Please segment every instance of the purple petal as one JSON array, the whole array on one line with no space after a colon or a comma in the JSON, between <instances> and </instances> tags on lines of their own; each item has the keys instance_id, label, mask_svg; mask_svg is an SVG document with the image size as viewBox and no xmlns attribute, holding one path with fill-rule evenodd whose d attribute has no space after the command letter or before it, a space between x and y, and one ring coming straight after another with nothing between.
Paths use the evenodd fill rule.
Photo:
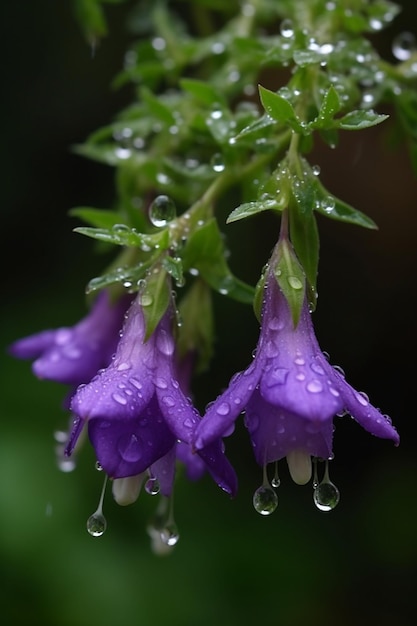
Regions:
<instances>
[{"instance_id":1,"label":"purple petal","mask_svg":"<svg viewBox=\"0 0 417 626\"><path fill-rule=\"evenodd\" d=\"M190 445L182 442L178 442L176 447L177 453L177 457L185 466L187 478L192 481L196 481L200 479L206 471L206 467L204 461L197 453L193 453L192 449Z\"/></svg>"},{"instance_id":2,"label":"purple petal","mask_svg":"<svg viewBox=\"0 0 417 626\"><path fill-rule=\"evenodd\" d=\"M157 478L160 488L161 494L167 497L171 495L175 474L176 450L175 444L166 454L151 465L149 469L151 474Z\"/></svg>"},{"instance_id":3,"label":"purple petal","mask_svg":"<svg viewBox=\"0 0 417 626\"><path fill-rule=\"evenodd\" d=\"M365 395L358 392L354 389L335 371L335 377L338 383L338 387L342 396L345 409L363 428L372 434L379 437L393 440L397 446L400 440L399 435L388 417L382 414L379 410L372 406Z\"/></svg>"},{"instance_id":4,"label":"purple petal","mask_svg":"<svg viewBox=\"0 0 417 626\"><path fill-rule=\"evenodd\" d=\"M214 440L229 435L236 419L243 410L257 385L262 371L263 360L257 357L245 371L234 376L229 384L228 388L212 403L207 408L205 415L195 430L194 441L194 447L198 450L203 448Z\"/></svg>"},{"instance_id":5,"label":"purple petal","mask_svg":"<svg viewBox=\"0 0 417 626\"><path fill-rule=\"evenodd\" d=\"M15 341L9 348L8 350L11 355L17 358L24 359L34 359L40 356L44 351L48 349L53 345L57 332L66 332L70 329L63 328L58 331L54 330L46 330Z\"/></svg>"},{"instance_id":6,"label":"purple petal","mask_svg":"<svg viewBox=\"0 0 417 626\"><path fill-rule=\"evenodd\" d=\"M219 439L204 448L198 451L199 456L203 459L209 472L219 487L233 497L236 495L238 486L236 473L232 466L224 454L224 448L223 444Z\"/></svg>"},{"instance_id":7,"label":"purple petal","mask_svg":"<svg viewBox=\"0 0 417 626\"><path fill-rule=\"evenodd\" d=\"M97 459L110 478L120 478L142 473L167 453L175 444L175 438L165 423L154 399L139 416L134 419L124 418L113 419L99 418L92 418L88 423L88 431L91 442L95 450Z\"/></svg>"},{"instance_id":8,"label":"purple petal","mask_svg":"<svg viewBox=\"0 0 417 626\"><path fill-rule=\"evenodd\" d=\"M328 458L332 455L332 443L333 429L332 418L325 421L315 422L270 404L264 399L257 389L249 401L246 409L245 424L250 434L256 460L262 466L285 457L291 450L301 450L312 456Z\"/></svg>"}]
</instances>

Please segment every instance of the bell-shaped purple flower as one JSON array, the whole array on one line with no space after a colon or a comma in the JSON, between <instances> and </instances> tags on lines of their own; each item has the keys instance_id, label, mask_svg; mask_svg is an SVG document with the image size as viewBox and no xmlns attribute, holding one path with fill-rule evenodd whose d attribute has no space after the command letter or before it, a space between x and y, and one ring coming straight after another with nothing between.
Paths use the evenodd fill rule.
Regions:
<instances>
[{"instance_id":1,"label":"bell-shaped purple flower","mask_svg":"<svg viewBox=\"0 0 417 626\"><path fill-rule=\"evenodd\" d=\"M145 320L141 303L136 298L129 308L115 356L108 367L97 374L89 384L80 386L72 400L71 409L77 417L67 449L67 455L71 452L84 423L88 423L88 433L100 464L111 478L121 478L138 475L146 471L155 474L155 464L175 450L164 470L164 476L172 476L177 442L190 445L194 430L201 418L181 388L176 375L175 356L175 345L171 330L172 312L169 308L150 337L145 339ZM221 439L214 437L207 446L202 446L199 455L216 482L228 493L234 494L236 490L236 474L224 455ZM172 480L167 480L162 490L163 472L158 470L162 494L169 495Z\"/></svg>"},{"instance_id":2,"label":"bell-shaped purple flower","mask_svg":"<svg viewBox=\"0 0 417 626\"><path fill-rule=\"evenodd\" d=\"M295 328L289 305L277 282L274 272L270 269L267 279L261 329L255 358L247 369L233 377L228 388L209 406L203 419L198 425L195 432L194 445L197 450L209 444L212 440L229 434L238 415L245 410L245 424L250 434L256 460L262 466L285 457L301 460L312 457L332 458L333 419L337 415L348 413L365 429L378 437L391 439L398 445L399 436L388 418L370 404L366 396L352 388L337 369L331 366L321 350L316 339L307 302L303 305L299 321ZM296 462L293 472L297 473ZM301 477L299 482L305 482Z\"/></svg>"},{"instance_id":3,"label":"bell-shaped purple flower","mask_svg":"<svg viewBox=\"0 0 417 626\"><path fill-rule=\"evenodd\" d=\"M37 377L74 386L87 382L96 374L98 370L107 366L116 349L119 338L119 331L122 327L124 315L132 297L124 296L113 303L110 295L106 290L98 295L88 315L72 327L64 327L54 330L47 330L21 339L12 344L9 349L10 353L17 358L28 359L34 359L32 367L34 373Z\"/></svg>"}]
</instances>

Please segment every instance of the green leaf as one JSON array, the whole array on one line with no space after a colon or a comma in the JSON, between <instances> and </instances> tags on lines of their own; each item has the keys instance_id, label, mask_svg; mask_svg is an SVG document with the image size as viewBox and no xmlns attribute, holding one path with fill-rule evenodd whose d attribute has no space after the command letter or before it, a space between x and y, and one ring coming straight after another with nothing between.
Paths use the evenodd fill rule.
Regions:
<instances>
[{"instance_id":1,"label":"green leaf","mask_svg":"<svg viewBox=\"0 0 417 626\"><path fill-rule=\"evenodd\" d=\"M331 85L325 94L320 108L319 115L319 120L323 122L327 122L333 119L334 115L340 110L340 102L338 94L335 88Z\"/></svg>"},{"instance_id":2,"label":"green leaf","mask_svg":"<svg viewBox=\"0 0 417 626\"><path fill-rule=\"evenodd\" d=\"M316 294L316 287L319 257L319 235L316 220L313 212L302 214L297 204L293 203L289 214L290 220L290 226L291 240L298 258L301 264L311 288L311 294Z\"/></svg>"},{"instance_id":3,"label":"green leaf","mask_svg":"<svg viewBox=\"0 0 417 626\"><path fill-rule=\"evenodd\" d=\"M238 135L234 138L237 142L238 141L243 138L248 138L249 136L251 140L258 138L265 138L265 131L270 129L272 130L276 125L276 121L268 115L264 115L258 119L257 119L241 130Z\"/></svg>"},{"instance_id":4,"label":"green leaf","mask_svg":"<svg viewBox=\"0 0 417 626\"><path fill-rule=\"evenodd\" d=\"M146 332L144 342L151 336L167 309L171 298L170 282L168 281L166 272L160 268L156 273L152 272L151 277L147 279L144 289L139 292L139 296L145 320Z\"/></svg>"},{"instance_id":5,"label":"green leaf","mask_svg":"<svg viewBox=\"0 0 417 626\"><path fill-rule=\"evenodd\" d=\"M197 373L204 371L208 366L211 360L213 352L214 326L211 290L203 280L196 279L181 299L178 307L182 323L179 330L177 345L179 353L180 359L192 354L197 355Z\"/></svg>"},{"instance_id":6,"label":"green leaf","mask_svg":"<svg viewBox=\"0 0 417 626\"><path fill-rule=\"evenodd\" d=\"M216 220L212 218L191 234L183 251L183 262L185 271L192 269L196 270L203 279L215 290L222 294L244 303L252 303L254 294L254 288L236 278L231 272L226 262L223 239Z\"/></svg>"},{"instance_id":7,"label":"green leaf","mask_svg":"<svg viewBox=\"0 0 417 626\"><path fill-rule=\"evenodd\" d=\"M178 286L183 286L184 282L182 260L178 257L174 257L168 256L163 259L162 264L163 268L173 277L176 282Z\"/></svg>"},{"instance_id":8,"label":"green leaf","mask_svg":"<svg viewBox=\"0 0 417 626\"><path fill-rule=\"evenodd\" d=\"M94 278L90 280L86 288L86 293L88 294L116 284L121 284L131 292L135 291L139 280L144 278L148 269L149 269L150 263L141 263L130 267L118 267L100 276Z\"/></svg>"},{"instance_id":9,"label":"green leaf","mask_svg":"<svg viewBox=\"0 0 417 626\"><path fill-rule=\"evenodd\" d=\"M206 105L211 106L217 103L225 103L224 98L218 90L209 83L204 81L193 79L185 78L180 81L181 88L189 93L202 103Z\"/></svg>"},{"instance_id":10,"label":"green leaf","mask_svg":"<svg viewBox=\"0 0 417 626\"><path fill-rule=\"evenodd\" d=\"M265 110L270 117L279 122L287 125L295 131L299 133L304 133L304 129L296 115L292 105L286 98L261 86L259 86L260 99Z\"/></svg>"},{"instance_id":11,"label":"green leaf","mask_svg":"<svg viewBox=\"0 0 417 626\"><path fill-rule=\"evenodd\" d=\"M309 65L316 64L320 63L323 59L323 55L319 51L311 50L295 50L293 54L293 59L296 65L300 67L304 67Z\"/></svg>"},{"instance_id":12,"label":"green leaf","mask_svg":"<svg viewBox=\"0 0 417 626\"><path fill-rule=\"evenodd\" d=\"M375 222L365 214L343 201L329 193L327 191L324 187L320 186L322 191L321 197L315 205L315 210L325 216L331 219L360 226L369 229L376 229L378 228Z\"/></svg>"},{"instance_id":13,"label":"green leaf","mask_svg":"<svg viewBox=\"0 0 417 626\"><path fill-rule=\"evenodd\" d=\"M388 119L389 115L378 114L371 110L356 110L346 114L345 116L335 121L336 127L346 130L359 130L374 126Z\"/></svg>"},{"instance_id":14,"label":"green leaf","mask_svg":"<svg viewBox=\"0 0 417 626\"><path fill-rule=\"evenodd\" d=\"M282 211L285 207L281 202L281 204L275 199L272 196L271 198L263 201L254 201L242 204L231 212L226 221L226 223L231 223L257 214L264 211L269 210L273 210Z\"/></svg>"},{"instance_id":15,"label":"green leaf","mask_svg":"<svg viewBox=\"0 0 417 626\"><path fill-rule=\"evenodd\" d=\"M116 245L136 247L143 249L144 251L148 251L154 248L157 244L161 250L166 249L169 243L168 239L169 237L168 233L165 229L159 233L152 235L137 232L124 224L115 224L111 229L83 227L77 227L73 231L107 243L111 243Z\"/></svg>"},{"instance_id":16,"label":"green leaf","mask_svg":"<svg viewBox=\"0 0 417 626\"><path fill-rule=\"evenodd\" d=\"M106 229L111 229L115 224L120 223L121 218L120 214L114 211L85 207L75 207L68 212L72 217L77 217L94 227Z\"/></svg>"},{"instance_id":17,"label":"green leaf","mask_svg":"<svg viewBox=\"0 0 417 626\"><path fill-rule=\"evenodd\" d=\"M279 256L278 261L274 269L275 276L280 287L289 305L291 311L294 327L296 327L298 323L303 305L305 296L305 275L290 243L287 239L280 240L278 254Z\"/></svg>"},{"instance_id":18,"label":"green leaf","mask_svg":"<svg viewBox=\"0 0 417 626\"><path fill-rule=\"evenodd\" d=\"M140 91L140 95L143 101L147 103L149 110L153 117L156 118L162 122L168 127L176 125L176 120L171 110L168 105L164 103L161 99L156 96L147 88L143 87Z\"/></svg>"}]
</instances>

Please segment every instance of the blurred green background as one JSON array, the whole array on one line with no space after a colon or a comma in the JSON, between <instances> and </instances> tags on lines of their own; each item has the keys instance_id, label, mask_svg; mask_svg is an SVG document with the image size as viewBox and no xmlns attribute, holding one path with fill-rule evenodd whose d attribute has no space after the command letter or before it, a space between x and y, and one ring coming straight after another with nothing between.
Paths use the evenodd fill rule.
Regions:
<instances>
[{"instance_id":1,"label":"blurred green background","mask_svg":"<svg viewBox=\"0 0 417 626\"><path fill-rule=\"evenodd\" d=\"M318 309L314 316L319 342L345 370L350 383L369 392L372 402L391 415L403 438L399 448L370 436L351 420L338 421L331 475L341 492L341 503L330 515L314 509L311 486L295 487L282 463L279 509L269 518L262 518L252 509L252 493L261 483L261 472L254 461L242 423L226 445L240 478L239 496L231 502L207 477L197 484L178 483L175 507L181 539L171 556L160 559L152 554L145 528L156 502L144 493L133 507L119 508L108 492L104 505L109 528L101 539L92 539L85 530L85 521L97 506L102 481L86 445L75 473L60 473L55 465L53 431L67 426L62 387L32 378L29 363L15 361L6 354L6 346L17 338L45 328L73 324L86 312L83 291L86 281L102 269L103 260L93 256L91 243L71 232L77 223L66 214L73 205L111 206L114 192L112 170L77 157L69 150L130 102L131 91L112 92L110 82L121 66L129 37L124 26L128 7L109 6L110 35L92 56L73 17L71 2L5 0L0 7L2 55L2 148L1 157L3 287L1 335L0 516L0 608L4 625L83 626L91 625L196 626L255 624L309 625L415 624L417 572L417 461L415 452L416 320L416 226L417 177L412 174L406 150L387 148L389 124L342 138L340 150L333 152L319 146L312 157L320 165L325 186L378 221L378 233L320 220L322 242ZM196 398L200 408L222 388L234 371L247 366L259 329L250 310L216 297L218 354L211 370L196 381ZM277 226L272 218L266 215L226 227L234 272L253 283L272 246ZM380 49L389 60L392 37L403 30L417 30L416 8L411 0L389 30L377 36Z\"/></svg>"}]
</instances>

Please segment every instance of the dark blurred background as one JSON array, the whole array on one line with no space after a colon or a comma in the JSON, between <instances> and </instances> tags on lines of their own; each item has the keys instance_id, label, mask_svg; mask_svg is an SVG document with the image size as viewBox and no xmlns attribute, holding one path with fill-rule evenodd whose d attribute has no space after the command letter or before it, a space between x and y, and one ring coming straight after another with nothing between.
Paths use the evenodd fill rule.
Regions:
<instances>
[{"instance_id":1,"label":"dark blurred background","mask_svg":"<svg viewBox=\"0 0 417 626\"><path fill-rule=\"evenodd\" d=\"M387 144L390 122L360 133L345 134L336 152L318 146L312 158L321 166L322 180L331 191L372 217L380 227L376 233L322 219L318 309L314 316L319 343L345 370L349 381L392 417L403 439L399 448L371 437L350 419L338 421L331 475L341 492L340 505L329 515L314 509L311 486L295 487L282 463L279 509L269 518L261 518L252 508L252 494L261 482L261 472L254 461L242 423L226 445L240 476L240 492L232 502L207 478L196 484L179 483L175 505L181 540L171 556L159 559L151 553L145 528L155 502L144 493L133 507L118 508L108 492L104 508L109 527L102 539L92 539L85 530L85 521L97 506L101 485L91 451L85 448L75 473L60 473L55 465L53 431L66 426L66 413L61 407L64 390L57 385L33 379L28 363L15 361L5 354L7 345L17 338L45 328L74 324L85 312L84 285L102 269L102 260L93 255L91 243L71 231L78 224L66 214L73 205L111 206L114 195L113 170L75 156L69 148L109 121L132 98L128 87L116 93L109 86L122 64L129 37L124 26L129 6L108 6L110 33L92 57L72 13L71 2L5 0L0 7L2 57L2 161L1 165L3 288L1 336L0 533L0 612L6 625L80 626L125 624L191 626L256 624L311 625L414 624L417 552L417 461L415 452L416 330L416 218L417 182L405 148L391 149ZM201 406L219 392L233 372L246 366L257 340L258 326L250 309L217 297L216 301L218 354L211 370L196 382L196 397ZM249 222L226 227L232 266L244 278L253 283L271 248L277 225L263 214ZM381 51L391 61L391 41L398 32L417 29L417 11L413 0L400 2L404 10L389 29L376 37ZM239 318L241 333L230 332Z\"/></svg>"}]
</instances>

